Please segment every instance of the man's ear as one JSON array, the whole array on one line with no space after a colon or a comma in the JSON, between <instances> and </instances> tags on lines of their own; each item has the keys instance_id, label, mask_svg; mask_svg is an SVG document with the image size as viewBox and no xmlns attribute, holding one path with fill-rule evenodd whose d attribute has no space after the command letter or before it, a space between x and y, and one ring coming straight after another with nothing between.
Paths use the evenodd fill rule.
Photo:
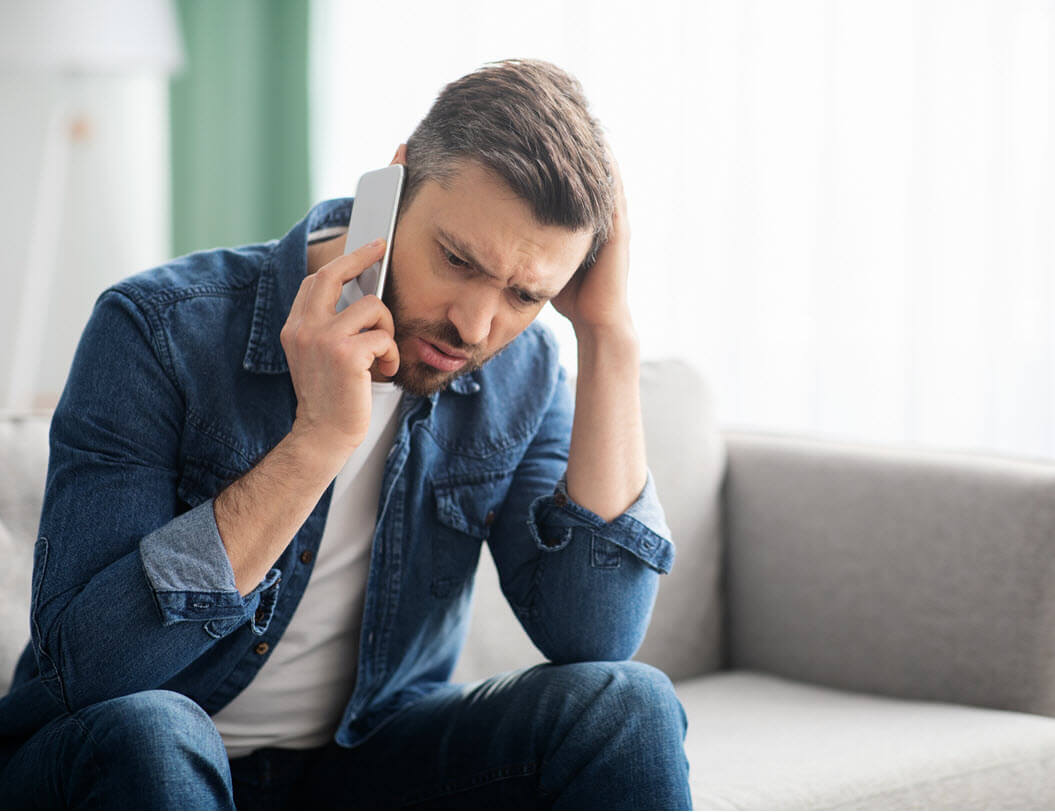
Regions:
<instances>
[{"instance_id":1,"label":"man's ear","mask_svg":"<svg viewBox=\"0 0 1055 812\"><path fill-rule=\"evenodd\" d=\"M403 143L399 145L390 165L399 164L406 165L406 144Z\"/></svg>"}]
</instances>

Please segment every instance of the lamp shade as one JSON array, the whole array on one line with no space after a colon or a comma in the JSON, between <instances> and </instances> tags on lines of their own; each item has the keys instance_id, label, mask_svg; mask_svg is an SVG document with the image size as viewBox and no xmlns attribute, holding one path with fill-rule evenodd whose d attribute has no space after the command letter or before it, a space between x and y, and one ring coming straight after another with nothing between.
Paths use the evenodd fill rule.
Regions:
<instances>
[{"instance_id":1,"label":"lamp shade","mask_svg":"<svg viewBox=\"0 0 1055 812\"><path fill-rule=\"evenodd\" d=\"M184 58L176 13L170 0L0 0L0 66L59 72L94 73L173 72L182 66Z\"/></svg>"}]
</instances>

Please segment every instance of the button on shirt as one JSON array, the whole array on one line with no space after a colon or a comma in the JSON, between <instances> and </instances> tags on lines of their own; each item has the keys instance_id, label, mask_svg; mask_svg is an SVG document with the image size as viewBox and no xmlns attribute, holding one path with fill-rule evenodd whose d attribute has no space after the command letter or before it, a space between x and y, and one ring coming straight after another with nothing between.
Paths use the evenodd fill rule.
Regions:
<instances>
[{"instance_id":1,"label":"button on shirt","mask_svg":"<svg viewBox=\"0 0 1055 812\"><path fill-rule=\"evenodd\" d=\"M214 715L241 693L278 649L307 585L310 568L297 562L309 550L316 558L332 496L332 484L274 566L250 595L240 595L213 516L213 499L225 486L245 473L291 430L297 404L279 335L305 272L308 233L347 224L353 201L344 199L319 204L281 240L234 249L199 252L123 281L101 295L83 335L51 427L51 455L34 563L30 642L19 661L10 693L0 701L0 730L12 739L27 737L57 715L114 697L156 688L180 691ZM488 542L512 608L543 656L554 662L628 659L643 638L661 572L669 571L675 551L650 476L635 503L609 523L568 498L564 480L574 407L553 336L536 322L491 361L430 397L403 396L381 481L355 685L336 728L336 742L352 747L399 709L450 678L463 639L480 545Z\"/></svg>"}]
</instances>

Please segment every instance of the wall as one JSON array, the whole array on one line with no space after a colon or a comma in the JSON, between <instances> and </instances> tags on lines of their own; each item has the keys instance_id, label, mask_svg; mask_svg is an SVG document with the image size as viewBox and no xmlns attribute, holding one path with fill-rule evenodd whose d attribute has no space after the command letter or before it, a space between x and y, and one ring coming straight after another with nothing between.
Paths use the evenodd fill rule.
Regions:
<instances>
[{"instance_id":1,"label":"wall","mask_svg":"<svg viewBox=\"0 0 1055 812\"><path fill-rule=\"evenodd\" d=\"M61 391L78 338L97 295L116 280L165 260L171 251L168 112L168 81L157 77L73 77L57 78L0 72L0 110L4 110L0 141L0 240L4 248L0 271L4 294L0 299L0 341L6 350L0 354L0 406L51 405ZM63 104L82 124L79 137L68 132L69 157L65 188L54 215L45 219L54 241L54 280L44 313L19 315L30 259L30 235L41 172L45 165L44 146L49 116L55 105ZM31 403L9 403L15 330L32 324L29 319L44 318L41 352Z\"/></svg>"}]
</instances>

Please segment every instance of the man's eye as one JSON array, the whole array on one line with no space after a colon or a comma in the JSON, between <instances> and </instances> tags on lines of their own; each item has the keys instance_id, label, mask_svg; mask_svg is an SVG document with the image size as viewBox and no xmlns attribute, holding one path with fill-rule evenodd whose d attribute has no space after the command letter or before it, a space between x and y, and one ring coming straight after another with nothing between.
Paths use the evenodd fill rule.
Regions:
<instances>
[{"instance_id":1,"label":"man's eye","mask_svg":"<svg viewBox=\"0 0 1055 812\"><path fill-rule=\"evenodd\" d=\"M447 262L454 267L459 268L465 268L470 267L468 263L445 249L444 252Z\"/></svg>"},{"instance_id":2,"label":"man's eye","mask_svg":"<svg viewBox=\"0 0 1055 812\"><path fill-rule=\"evenodd\" d=\"M519 303L525 306L530 306L538 304L540 300L532 295L522 291L518 291L515 295Z\"/></svg>"}]
</instances>

